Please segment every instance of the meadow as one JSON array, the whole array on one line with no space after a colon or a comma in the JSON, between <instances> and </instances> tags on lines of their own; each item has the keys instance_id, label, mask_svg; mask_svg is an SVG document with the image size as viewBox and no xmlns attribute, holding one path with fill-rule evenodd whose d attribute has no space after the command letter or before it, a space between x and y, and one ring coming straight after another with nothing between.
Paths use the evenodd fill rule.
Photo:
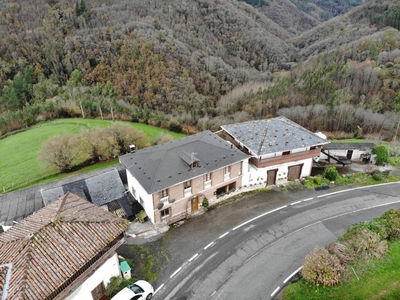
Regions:
<instances>
[{"instance_id":1,"label":"meadow","mask_svg":"<svg viewBox=\"0 0 400 300\"><path fill-rule=\"evenodd\" d=\"M59 174L56 170L47 168L41 165L38 159L38 154L42 145L46 140L55 135L71 133L78 134L84 129L96 127L107 127L112 125L113 121L92 119L62 119L54 121L40 124L25 131L12 135L0 140L0 193L4 193L19 189L33 185L55 180L78 173L86 172L97 168L101 168L118 163L118 159L101 163L84 168L73 173ZM143 124L128 122L123 122L129 124L134 128L143 131L147 136L150 144L154 138L160 135L167 134L171 135L175 140L183 137L186 135L173 132L163 129Z\"/></svg>"}]
</instances>

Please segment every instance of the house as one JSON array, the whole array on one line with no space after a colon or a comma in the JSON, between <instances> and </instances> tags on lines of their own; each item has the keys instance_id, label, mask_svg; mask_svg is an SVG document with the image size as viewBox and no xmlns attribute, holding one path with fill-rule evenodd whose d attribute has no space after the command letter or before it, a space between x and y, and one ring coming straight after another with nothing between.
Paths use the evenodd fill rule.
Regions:
<instances>
[{"instance_id":1,"label":"house","mask_svg":"<svg viewBox=\"0 0 400 300\"><path fill-rule=\"evenodd\" d=\"M336 143L331 143L323 146L323 152L320 156L320 159L325 160L331 161L329 156L338 157L342 157L346 158L351 161L356 162L373 162L374 155L372 155L372 149L377 145L374 143L365 143L367 142L359 143L340 142Z\"/></svg>"},{"instance_id":2,"label":"house","mask_svg":"<svg viewBox=\"0 0 400 300\"><path fill-rule=\"evenodd\" d=\"M106 210L111 212L120 217L128 219L134 217L134 199L131 199L125 192L125 188L118 172L115 168L113 168L105 172L77 180L61 184L58 186L45 189L41 189L41 194L45 205L47 205L56 199L69 192L71 192L88 201Z\"/></svg>"},{"instance_id":3,"label":"house","mask_svg":"<svg viewBox=\"0 0 400 300\"><path fill-rule=\"evenodd\" d=\"M154 223L162 222L168 224L181 220L198 210L204 199L215 200L219 196L241 187L243 172L248 170L248 155L240 151L231 144L210 131L206 131L164 144L140 150L120 156L119 161L126 167L128 187L130 191L143 207L150 220Z\"/></svg>"},{"instance_id":4,"label":"house","mask_svg":"<svg viewBox=\"0 0 400 300\"><path fill-rule=\"evenodd\" d=\"M329 141L282 116L280 117L221 126L225 139L229 141L250 156L247 175L243 176L242 183L245 185L254 183L260 180L266 182L266 185L279 185L287 183L290 179L298 179L310 175L314 158L319 157L322 146L329 143Z\"/></svg>"},{"instance_id":5,"label":"house","mask_svg":"<svg viewBox=\"0 0 400 300\"><path fill-rule=\"evenodd\" d=\"M7 284L8 299L65 299L69 300L76 299L104 299L104 289L112 276L120 276L118 257L115 251L124 241L124 233L129 223L71 193L69 193L22 220L0 235L0 266L8 265L9 277L0 275L0 286L4 288Z\"/></svg>"}]
</instances>

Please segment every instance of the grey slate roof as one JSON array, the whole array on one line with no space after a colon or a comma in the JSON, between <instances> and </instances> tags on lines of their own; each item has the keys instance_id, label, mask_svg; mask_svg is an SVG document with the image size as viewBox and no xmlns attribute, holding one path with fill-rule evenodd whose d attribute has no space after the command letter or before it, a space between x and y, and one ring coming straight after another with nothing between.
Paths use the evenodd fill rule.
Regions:
<instances>
[{"instance_id":1,"label":"grey slate roof","mask_svg":"<svg viewBox=\"0 0 400 300\"><path fill-rule=\"evenodd\" d=\"M375 144L373 143L360 143L338 142L334 142L336 143L331 143L322 147L326 150L353 150L368 151L373 150L371 149L375 147Z\"/></svg>"},{"instance_id":2,"label":"grey slate roof","mask_svg":"<svg viewBox=\"0 0 400 300\"><path fill-rule=\"evenodd\" d=\"M119 217L129 218L133 213L125 194L125 188L117 170L116 169L112 169L107 172L72 182L66 183L60 186L41 190L43 201L46 206L69 192L73 193L84 199L89 201L98 206L107 205L109 212L115 212Z\"/></svg>"},{"instance_id":3,"label":"grey slate roof","mask_svg":"<svg viewBox=\"0 0 400 300\"><path fill-rule=\"evenodd\" d=\"M243 153L230 143L224 140L210 131L206 131L164 144L140 150L135 153L130 153L120 156L120 161L127 169L139 182L149 195L180 183L241 161L248 159L247 155ZM194 161L199 161L199 167L190 168L190 163L192 156Z\"/></svg>"},{"instance_id":4,"label":"grey slate roof","mask_svg":"<svg viewBox=\"0 0 400 300\"><path fill-rule=\"evenodd\" d=\"M313 146L325 144L329 143L329 141L320 137L296 123L282 116L280 117L262 120L251 121L237 124L225 125L221 126L222 129L233 137L237 141L247 148L254 155L262 155L293 150Z\"/></svg>"}]
</instances>

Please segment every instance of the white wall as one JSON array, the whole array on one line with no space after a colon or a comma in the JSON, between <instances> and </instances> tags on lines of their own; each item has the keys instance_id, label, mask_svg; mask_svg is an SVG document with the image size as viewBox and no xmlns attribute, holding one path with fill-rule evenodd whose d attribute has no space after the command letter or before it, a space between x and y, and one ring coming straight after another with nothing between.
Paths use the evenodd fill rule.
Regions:
<instances>
[{"instance_id":1,"label":"white wall","mask_svg":"<svg viewBox=\"0 0 400 300\"><path fill-rule=\"evenodd\" d=\"M96 271L68 296L64 300L80 300L84 299L91 300L92 298L91 292L103 281L106 287L111 278L115 276L121 276L120 271L118 257L116 252L111 257L104 262Z\"/></svg>"},{"instance_id":2,"label":"white wall","mask_svg":"<svg viewBox=\"0 0 400 300\"><path fill-rule=\"evenodd\" d=\"M283 164L270 166L265 168L261 168L257 169L257 168L250 164L249 165L249 173L243 176L242 181L242 185L246 186L258 184L262 182L266 182L267 178L267 171L269 170L278 169L276 180L276 184L279 185L286 184L288 181L287 177L288 175L288 167L296 165L303 164L302 171L300 177L305 177L311 175L312 162L312 158L307 158L309 159L300 160L292 162L285 163Z\"/></svg>"},{"instance_id":3,"label":"white wall","mask_svg":"<svg viewBox=\"0 0 400 300\"><path fill-rule=\"evenodd\" d=\"M136 179L133 177L131 173L127 170L127 179L129 191L130 191L143 207L147 215L153 224L154 224L154 211L153 200L152 195L149 195ZM141 199L142 201L139 200Z\"/></svg>"},{"instance_id":4,"label":"white wall","mask_svg":"<svg viewBox=\"0 0 400 300\"><path fill-rule=\"evenodd\" d=\"M337 150L331 149L333 150L326 150L324 151L333 156L341 156L346 157L347 155L347 151L349 150ZM353 153L351 159L353 161L362 161L362 159L360 159L361 154L368 153L368 151L362 151L355 149L354 148ZM321 152L320 155L320 159L327 160L328 158L329 157L325 154ZM331 159L331 162L333 162L333 159Z\"/></svg>"}]
</instances>

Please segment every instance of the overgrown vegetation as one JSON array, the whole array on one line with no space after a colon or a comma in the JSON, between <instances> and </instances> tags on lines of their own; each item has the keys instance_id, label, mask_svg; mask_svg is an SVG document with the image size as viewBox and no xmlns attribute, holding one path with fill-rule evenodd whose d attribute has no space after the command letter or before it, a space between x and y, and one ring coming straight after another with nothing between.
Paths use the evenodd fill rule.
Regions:
<instances>
[{"instance_id":1,"label":"overgrown vegetation","mask_svg":"<svg viewBox=\"0 0 400 300\"><path fill-rule=\"evenodd\" d=\"M304 278L295 284L291 284L286 288L284 299L290 300L295 299L369 299L380 293L380 299L397 299L400 293L395 275L400 267L398 258L400 254L400 210L391 209L381 216L368 222L364 222L349 228L345 234L339 238L338 242L330 243L325 249L316 248L306 257L301 273Z\"/></svg>"}]
</instances>

